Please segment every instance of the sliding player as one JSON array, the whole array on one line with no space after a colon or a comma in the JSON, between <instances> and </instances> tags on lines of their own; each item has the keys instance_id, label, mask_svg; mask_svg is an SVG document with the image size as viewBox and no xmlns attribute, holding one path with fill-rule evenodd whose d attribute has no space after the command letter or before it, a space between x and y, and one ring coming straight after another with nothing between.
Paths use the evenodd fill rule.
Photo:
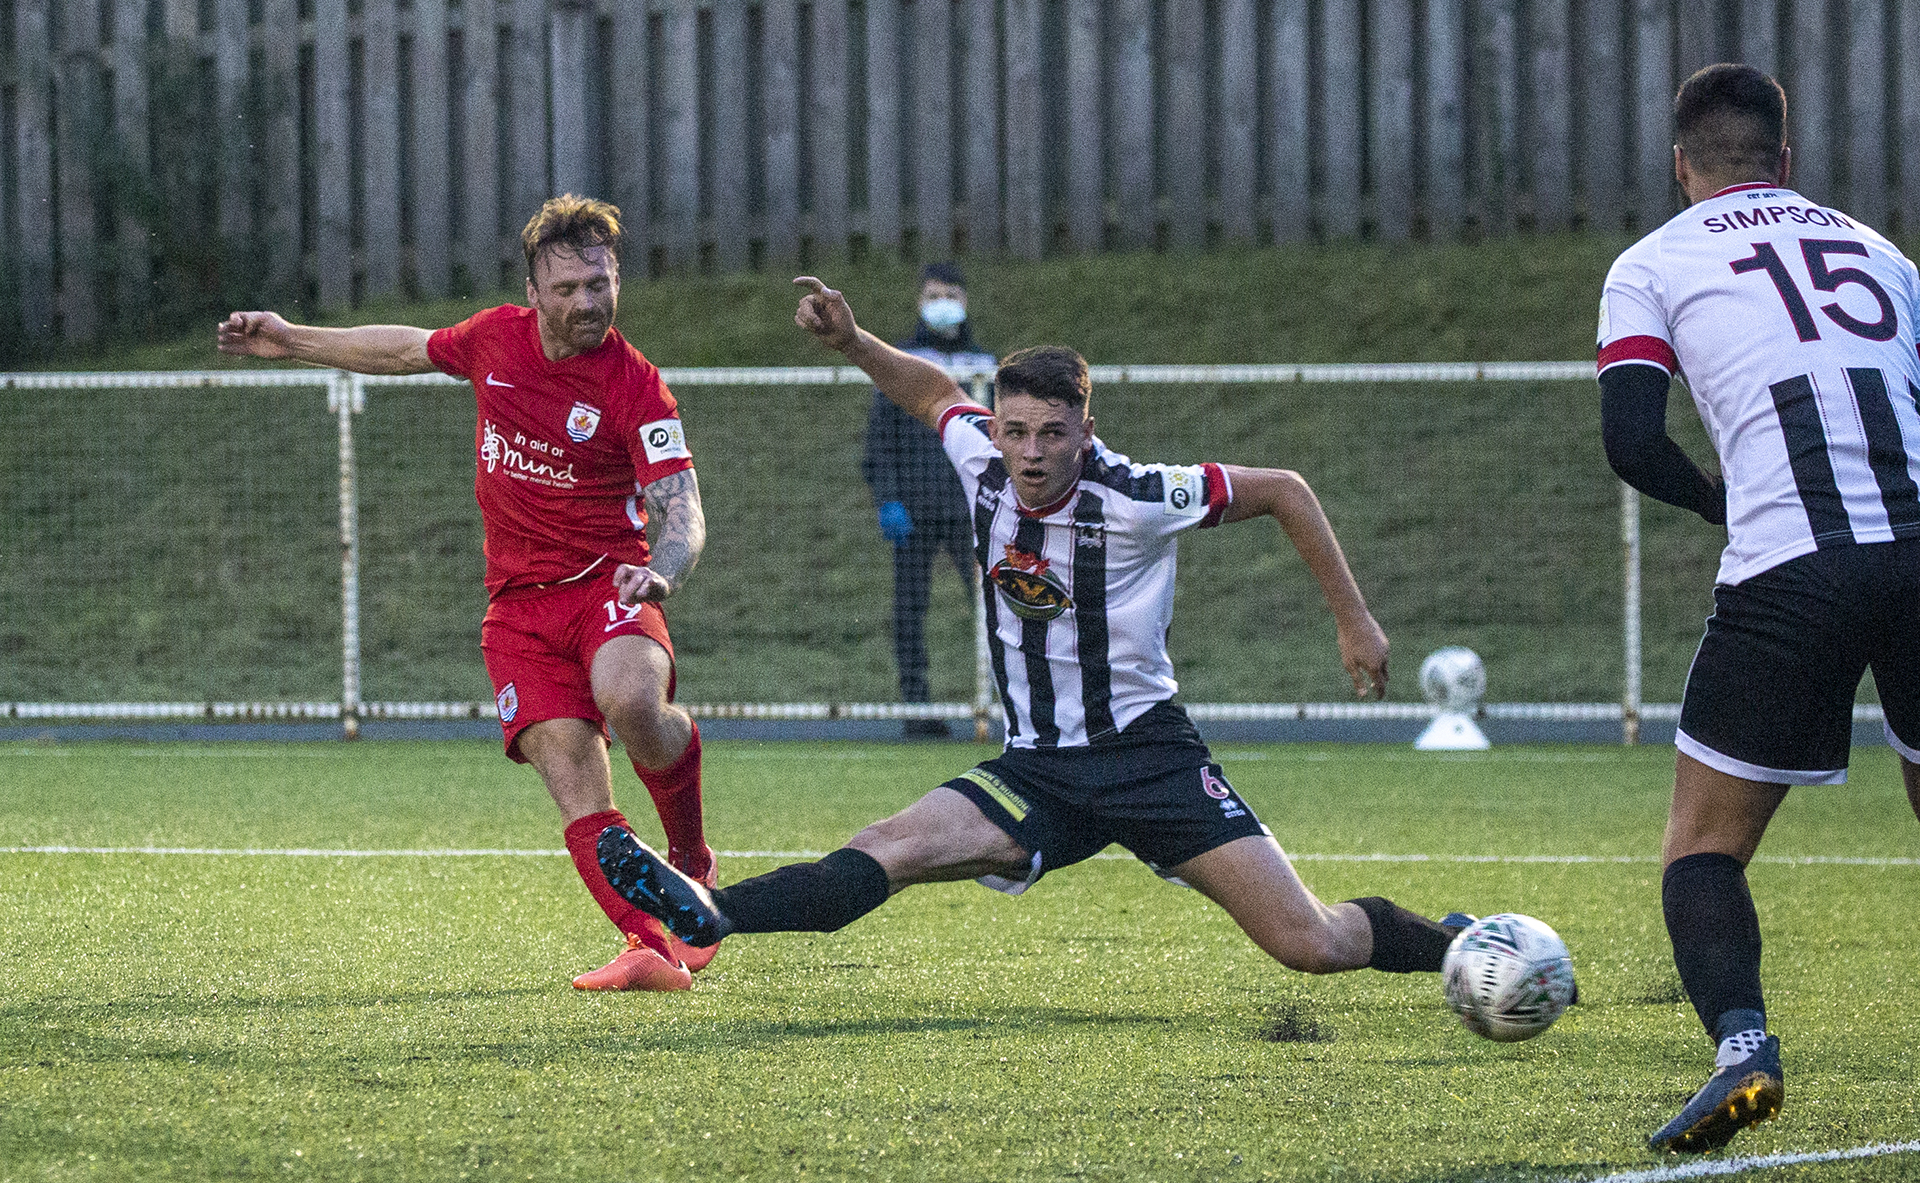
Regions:
<instances>
[{"instance_id":1,"label":"sliding player","mask_svg":"<svg viewBox=\"0 0 1920 1183\"><path fill-rule=\"evenodd\" d=\"M1087 363L1069 348L1045 347L1016 352L997 370L995 410L969 404L945 372L860 330L841 294L810 277L795 320L863 369L889 398L938 432L973 510L975 556L983 572L993 667L1007 718L1004 754L950 780L818 862L793 864L715 892L696 883L616 825L600 838L601 862L615 888L695 946L738 932L836 931L912 884L973 878L1012 895L1118 841L1161 874L1197 888L1222 906L1262 949L1289 967L1316 974L1370 967L1393 972L1436 971L1455 931L1376 896L1326 905L1302 883L1277 842L1234 789L1179 705L1165 639L1172 612L1176 540L1186 530L1257 518L1276 519L1319 583L1333 613L1341 659L1360 695L1385 695L1388 649L1313 492L1295 472L1272 469L1134 464L1094 436Z\"/></svg>"},{"instance_id":2,"label":"sliding player","mask_svg":"<svg viewBox=\"0 0 1920 1183\"><path fill-rule=\"evenodd\" d=\"M660 814L675 865L707 884L715 882L714 859L703 835L699 732L689 716L673 704L673 650L661 604L691 572L704 546L705 526L697 482L673 399L656 370L613 326L619 288L620 211L606 203L569 195L548 200L523 230L529 307L499 306L436 332L402 325L331 329L292 325L272 312L235 312L217 330L222 353L301 360L365 373L402 374L438 370L470 380L478 400L476 496L482 511L489 606L481 628L481 648L494 688L508 756L534 766L562 813L567 848L588 888L629 945L609 965L573 980L581 990L680 990L712 958L712 949L690 949L609 890L595 862L594 842L604 828L628 823L613 805L607 729L618 735Z\"/></svg>"},{"instance_id":3,"label":"sliding player","mask_svg":"<svg viewBox=\"0 0 1920 1183\"><path fill-rule=\"evenodd\" d=\"M1653 1149L1698 1153L1724 1146L1739 1130L1776 1116L1784 1097L1778 1038L1767 1035L1760 979L1761 934L1744 871L1789 786L1845 782L1854 696L1865 669L1872 668L1910 801L1920 813L1920 412L1915 323L1920 314L1920 274L1888 241L1856 220L1789 191L1784 94L1775 81L1750 66L1721 64L1694 73L1676 96L1675 175L1692 205L1618 258L1606 279L1598 329L1605 451L1616 472L1640 491L1729 527L1711 617L1688 677L1680 721L1675 789L1664 844L1663 909L1681 980L1718 1049L1713 1075L1677 1116L1650 1138ZM1670 376L1683 371L1717 453L1722 476L1707 475L1667 436L1664 419Z\"/></svg>"}]
</instances>

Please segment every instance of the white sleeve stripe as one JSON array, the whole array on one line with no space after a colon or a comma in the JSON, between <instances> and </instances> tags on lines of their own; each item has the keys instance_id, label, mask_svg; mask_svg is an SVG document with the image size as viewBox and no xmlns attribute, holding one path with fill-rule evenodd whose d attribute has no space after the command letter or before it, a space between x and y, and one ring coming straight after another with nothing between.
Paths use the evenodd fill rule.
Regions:
<instances>
[{"instance_id":1,"label":"white sleeve stripe","mask_svg":"<svg viewBox=\"0 0 1920 1183\"><path fill-rule=\"evenodd\" d=\"M1597 374L1603 374L1618 366L1627 365L1642 365L1658 369L1672 377L1674 372L1667 367L1656 361L1639 357L1624 357L1609 363L1599 369Z\"/></svg>"}]
</instances>

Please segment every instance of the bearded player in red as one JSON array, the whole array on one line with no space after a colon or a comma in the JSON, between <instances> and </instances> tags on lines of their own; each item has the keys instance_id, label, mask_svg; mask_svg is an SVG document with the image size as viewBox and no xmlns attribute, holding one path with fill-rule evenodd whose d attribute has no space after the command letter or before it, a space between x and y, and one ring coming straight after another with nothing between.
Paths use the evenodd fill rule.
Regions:
<instances>
[{"instance_id":1,"label":"bearded player in red","mask_svg":"<svg viewBox=\"0 0 1920 1183\"><path fill-rule=\"evenodd\" d=\"M482 510L489 606L481 628L482 652L494 687L508 756L534 766L562 813L567 848L588 889L629 944L610 964L573 980L581 990L685 990L714 951L686 946L612 891L596 864L595 840L606 827L628 825L612 801L608 727L619 737L659 811L675 867L712 886L716 865L703 833L698 728L674 703L674 654L660 603L683 583L704 547L705 527L697 480L673 399L654 367L613 328L619 285L620 211L604 202L568 195L548 200L523 230L529 307L500 305L440 331L383 325L336 329L294 325L273 312L234 312L216 331L221 353L302 361L369 374L447 373L470 380L478 400L476 496Z\"/></svg>"}]
</instances>

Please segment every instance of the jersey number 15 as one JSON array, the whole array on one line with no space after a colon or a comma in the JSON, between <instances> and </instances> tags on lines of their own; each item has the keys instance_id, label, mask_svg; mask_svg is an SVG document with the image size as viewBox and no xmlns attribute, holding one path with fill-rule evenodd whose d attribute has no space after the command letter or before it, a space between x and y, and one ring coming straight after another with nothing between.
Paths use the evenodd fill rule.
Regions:
<instances>
[{"instance_id":1,"label":"jersey number 15","mask_svg":"<svg viewBox=\"0 0 1920 1183\"><path fill-rule=\"evenodd\" d=\"M1821 306L1820 311L1848 333L1880 343L1894 338L1899 324L1893 303L1887 292L1868 272L1849 266L1829 268L1825 257L1830 254L1869 256L1867 245L1856 241L1840 240L1800 239L1799 243L1811 283L1817 291L1834 292L1846 284L1859 284L1875 297L1881 314L1879 321L1865 322L1853 317L1836 302ZM1820 340L1819 327L1787 266L1771 242L1752 243L1754 255L1729 263L1735 274L1764 271L1775 287L1791 319L1800 342Z\"/></svg>"}]
</instances>

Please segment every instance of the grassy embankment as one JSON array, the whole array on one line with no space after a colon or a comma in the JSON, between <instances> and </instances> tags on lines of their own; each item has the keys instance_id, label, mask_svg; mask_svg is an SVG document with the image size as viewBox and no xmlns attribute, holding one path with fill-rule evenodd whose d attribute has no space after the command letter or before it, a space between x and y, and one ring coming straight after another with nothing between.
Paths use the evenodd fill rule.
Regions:
<instances>
[{"instance_id":1,"label":"grassy embankment","mask_svg":"<svg viewBox=\"0 0 1920 1183\"><path fill-rule=\"evenodd\" d=\"M0 496L0 698L337 698L339 630L334 428L316 392L199 392L11 395L0 465L16 476ZM1580 384L1103 388L1095 393L1102 436L1139 459L1215 460L1296 467L1315 485L1394 644L1404 698L1421 655L1440 644L1469 643L1487 657L1494 700L1612 698L1620 683L1617 491L1600 453L1595 390ZM1620 241L1558 236L1467 246L1279 248L1191 257L1147 254L971 265L977 335L992 349L1064 341L1100 363L1573 359L1590 356L1595 295ZM868 394L860 389L686 389L681 399L705 494L712 539L700 569L671 610L689 700L885 699L892 696L888 556L856 469ZM488 692L474 646L480 609L478 525L471 501L471 401L456 391L375 391L360 426L365 697L474 699ZM1254 523L1187 542L1174 647L1189 700L1339 698L1344 689L1319 597L1276 529ZM830 359L791 325L792 290L781 275L631 282L623 293L621 328L661 366L816 364ZM1647 506L1647 697L1675 699L1704 611L1720 532L1684 515ZM871 262L831 270L867 323L888 336L911 321L912 268ZM972 673L966 603L956 580L940 577L934 607L935 697L965 697ZM206 335L67 361L69 368L202 368L222 365ZM490 300L370 307L340 320L448 324ZM1697 455L1705 448L1682 392L1671 418Z\"/></svg>"}]
</instances>

